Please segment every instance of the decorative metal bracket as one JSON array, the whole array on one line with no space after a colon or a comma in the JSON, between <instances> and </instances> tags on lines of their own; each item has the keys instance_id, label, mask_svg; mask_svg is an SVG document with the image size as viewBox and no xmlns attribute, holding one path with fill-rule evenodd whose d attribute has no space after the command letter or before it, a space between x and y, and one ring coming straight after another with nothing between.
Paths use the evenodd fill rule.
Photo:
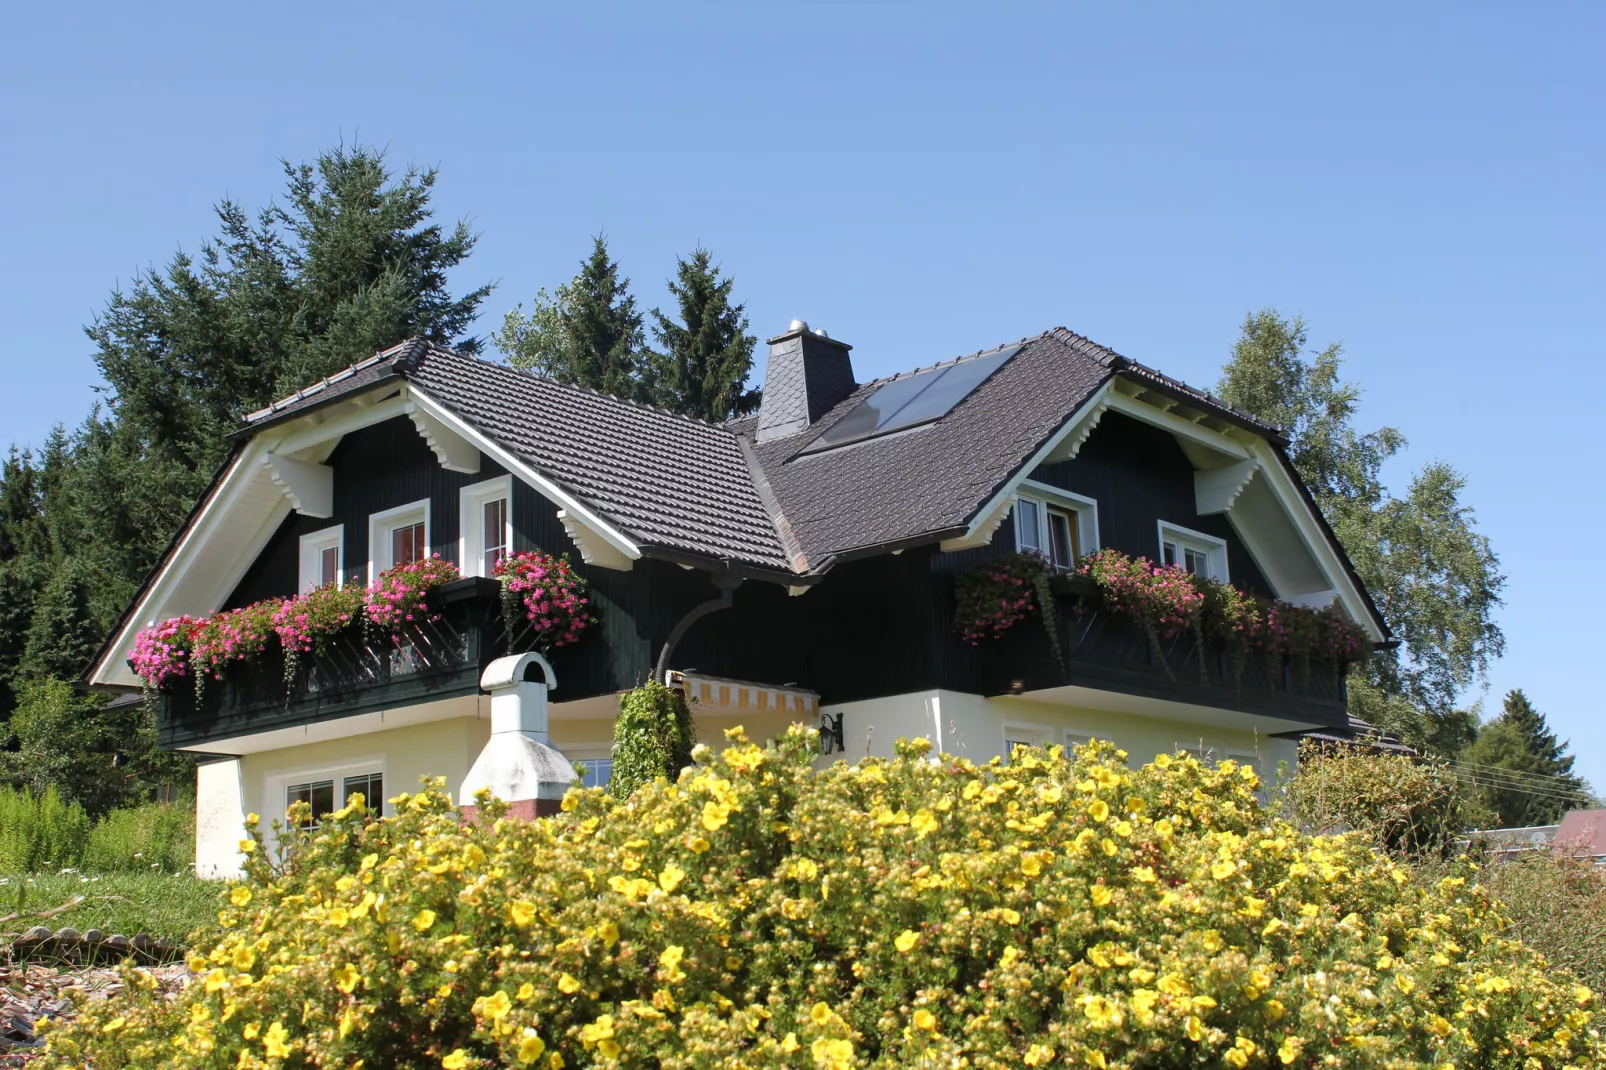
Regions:
<instances>
[{"instance_id":1,"label":"decorative metal bracket","mask_svg":"<svg viewBox=\"0 0 1606 1070\"><path fill-rule=\"evenodd\" d=\"M819 744L822 755L845 751L845 744L843 723L844 713L839 712L833 715L829 713L822 713L819 728L820 737Z\"/></svg>"}]
</instances>

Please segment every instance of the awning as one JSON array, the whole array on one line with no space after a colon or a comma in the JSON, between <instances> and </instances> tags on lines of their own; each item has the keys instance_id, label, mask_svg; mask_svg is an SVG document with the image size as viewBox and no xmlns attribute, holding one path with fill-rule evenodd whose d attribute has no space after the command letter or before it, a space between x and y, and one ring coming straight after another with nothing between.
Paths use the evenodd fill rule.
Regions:
<instances>
[{"instance_id":1,"label":"awning","mask_svg":"<svg viewBox=\"0 0 1606 1070\"><path fill-rule=\"evenodd\" d=\"M817 693L799 688L672 671L668 674L670 686L682 689L693 713L727 714L731 715L754 714L789 715L812 726L819 720L819 698Z\"/></svg>"}]
</instances>

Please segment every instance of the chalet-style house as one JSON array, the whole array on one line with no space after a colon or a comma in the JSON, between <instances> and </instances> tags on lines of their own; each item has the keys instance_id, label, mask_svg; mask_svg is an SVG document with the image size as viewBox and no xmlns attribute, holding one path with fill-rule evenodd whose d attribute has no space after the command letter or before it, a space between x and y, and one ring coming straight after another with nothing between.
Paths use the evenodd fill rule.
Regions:
<instances>
[{"instance_id":1,"label":"chalet-style house","mask_svg":"<svg viewBox=\"0 0 1606 1070\"><path fill-rule=\"evenodd\" d=\"M1294 762L1299 733L1349 729L1341 671L1225 656L1192 632L1162 637L1091 605L1072 564L1100 547L1175 565L1267 598L1327 610L1368 643L1387 642L1387 628L1288 460L1278 429L1064 329L870 383L857 383L846 345L798 321L771 341L761 410L721 426L659 411L411 340L250 415L234 437L234 451L88 674L92 686L133 691L142 685L130 662L142 629L182 614L200 617L329 584L366 584L395 565L434 554L457 564L464 578L439 586L404 642L376 641L359 629L287 670L283 656L239 663L200 690L182 684L159 693L160 743L209 756L198 772L198 870L234 872L244 814L277 815L298 798L326 811L354 789L384 799L436 774L464 796L482 784L539 811L564 792L578 763L588 784L606 780L619 693L656 676L687 690L700 738L718 746L734 724L760 739L798 721L824 726L824 761L889 753L899 737L928 736L941 750L985 761L1015 744L1109 738L1141 759L1179 747L1253 763L1266 772ZM575 642L526 655L493 573L500 556L536 549L569 556L587 583L593 624ZM958 578L1023 550L1040 551L1053 573L1049 611L996 637L967 642L955 620Z\"/></svg>"}]
</instances>

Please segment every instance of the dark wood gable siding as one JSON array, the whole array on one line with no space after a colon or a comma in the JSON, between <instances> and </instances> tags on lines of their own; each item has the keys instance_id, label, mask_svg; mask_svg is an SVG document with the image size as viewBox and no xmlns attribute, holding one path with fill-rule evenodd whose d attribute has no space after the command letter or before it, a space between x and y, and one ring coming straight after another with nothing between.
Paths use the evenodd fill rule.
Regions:
<instances>
[{"instance_id":1,"label":"dark wood gable siding","mask_svg":"<svg viewBox=\"0 0 1606 1070\"><path fill-rule=\"evenodd\" d=\"M334 471L334 516L319 519L292 513L284 521L223 607L232 608L297 592L300 536L343 523L345 573L366 584L369 515L426 498L430 501L430 536L433 552L455 562L458 555L460 488L506 474L504 469L482 454L480 473L466 474L445 470L409 420L401 418L348 434L326 462ZM513 479L512 518L515 550L540 549L569 556L589 582L599 624L579 644L552 654L560 685L553 698L562 701L635 686L646 679L668 634L685 610L716 595L707 573L652 560L639 560L629 572L587 567L557 517L557 506L518 478Z\"/></svg>"},{"instance_id":2,"label":"dark wood gable siding","mask_svg":"<svg viewBox=\"0 0 1606 1070\"><path fill-rule=\"evenodd\" d=\"M1093 498L1097 501L1100 543L1131 555L1159 560L1158 522L1162 520L1223 539L1227 545L1229 574L1234 585L1268 597L1274 592L1224 515L1202 516L1197 514L1193 466L1172 434L1123 414L1107 412L1074 459L1041 466L1031 475L1034 480ZM1013 527L1006 523L998 536L1007 549L1013 549Z\"/></svg>"},{"instance_id":3,"label":"dark wood gable siding","mask_svg":"<svg viewBox=\"0 0 1606 1070\"><path fill-rule=\"evenodd\" d=\"M290 513L223 607L232 608L297 592L300 536L344 524L344 573L366 583L368 556L368 522L371 514L427 498L430 502L429 534L433 552L456 561L459 532L459 488L506 474L503 468L482 455L480 473L466 474L444 469L409 419L400 417L346 435L325 463L334 470L333 516L325 519Z\"/></svg>"}]
</instances>

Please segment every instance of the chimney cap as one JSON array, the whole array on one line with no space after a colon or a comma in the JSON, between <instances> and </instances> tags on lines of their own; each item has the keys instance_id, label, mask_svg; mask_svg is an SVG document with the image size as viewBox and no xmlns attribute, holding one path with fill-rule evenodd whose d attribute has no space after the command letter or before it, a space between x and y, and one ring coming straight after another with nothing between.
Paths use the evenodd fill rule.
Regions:
<instances>
[{"instance_id":1,"label":"chimney cap","mask_svg":"<svg viewBox=\"0 0 1606 1070\"><path fill-rule=\"evenodd\" d=\"M795 318L791 320L785 333L789 333L799 331L807 331L810 329L807 321Z\"/></svg>"}]
</instances>

